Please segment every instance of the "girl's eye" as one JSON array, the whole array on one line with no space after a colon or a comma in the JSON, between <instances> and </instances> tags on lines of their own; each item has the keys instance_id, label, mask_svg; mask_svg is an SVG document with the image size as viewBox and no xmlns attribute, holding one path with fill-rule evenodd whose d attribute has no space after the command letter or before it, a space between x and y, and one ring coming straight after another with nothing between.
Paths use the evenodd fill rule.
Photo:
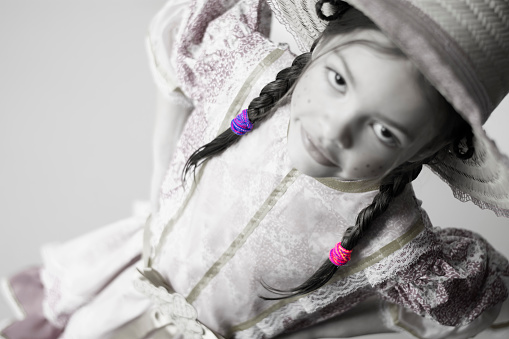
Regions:
<instances>
[{"instance_id":1,"label":"girl's eye","mask_svg":"<svg viewBox=\"0 0 509 339\"><path fill-rule=\"evenodd\" d=\"M398 140L397 139L392 132L383 125L377 122L376 122L374 123L373 123L372 127L378 139L389 146L393 147L397 145L398 144Z\"/></svg>"},{"instance_id":2,"label":"girl's eye","mask_svg":"<svg viewBox=\"0 0 509 339\"><path fill-rule=\"evenodd\" d=\"M342 93L346 92L346 83L343 77L338 73L331 69L328 69L327 75L329 82L334 88Z\"/></svg>"}]
</instances>

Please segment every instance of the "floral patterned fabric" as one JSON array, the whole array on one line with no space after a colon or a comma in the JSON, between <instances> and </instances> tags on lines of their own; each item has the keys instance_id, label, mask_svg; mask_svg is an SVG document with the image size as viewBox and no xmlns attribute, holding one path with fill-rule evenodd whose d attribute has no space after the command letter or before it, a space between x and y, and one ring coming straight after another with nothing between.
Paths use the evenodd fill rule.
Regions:
<instances>
[{"instance_id":1,"label":"floral patterned fabric","mask_svg":"<svg viewBox=\"0 0 509 339\"><path fill-rule=\"evenodd\" d=\"M414 265L399 272L396 276L380 285L381 293L385 299L404 306L419 314L428 315L442 324L451 326L464 325L471 322L489 306L494 305L507 296L506 286L501 276L509 276L509 271L506 259L493 249L482 237L469 231L458 229L435 229L431 236L432 249L418 259Z\"/></svg>"},{"instance_id":2,"label":"floral patterned fabric","mask_svg":"<svg viewBox=\"0 0 509 339\"><path fill-rule=\"evenodd\" d=\"M240 112L280 70L290 65L294 57L289 51L280 49L268 39L270 12L264 0L171 0L152 21L147 43L151 65L158 88L170 98L177 87L190 99L181 101L187 108L192 100L194 109L184 129L161 189L160 211L152 217L150 245L152 265L172 288L196 309L197 319L213 331L226 337L243 338L268 338L309 326L339 315L370 296L376 296L432 322L440 334L441 326L465 326L470 336L479 328L468 329L469 324L507 299L508 262L478 235L463 230L434 228L409 185L383 216L377 219L352 254L352 259L329 284L305 296L281 301L262 300L259 295L271 296L260 284L262 280L274 287L284 289L298 285L313 273L363 208L370 204L376 192L361 183L340 183L329 185L294 171L286 153L286 137L290 111L288 105L282 105L273 116L225 152L204 164L185 183L181 179L183 166L192 152L228 127L231 118ZM133 287L142 246L141 236L145 215L141 213L71 242L47 247L44 256L43 282L46 288L45 315L56 326L65 327L62 338L110 338L127 328L132 329L133 339L141 337L135 323L159 305ZM97 320L89 327L90 317ZM90 242L96 250L90 253Z\"/></svg>"},{"instance_id":3,"label":"floral patterned fabric","mask_svg":"<svg viewBox=\"0 0 509 339\"><path fill-rule=\"evenodd\" d=\"M281 69L289 66L294 56L286 51L255 79L250 78L257 66L278 47L267 39L268 12L264 1L189 1L189 10L180 26L180 34L167 57L175 70L178 85L196 105L161 190L161 210L154 221L152 242L155 252L154 266L162 273L178 292L188 297L197 309L201 320L219 333L248 338L269 337L335 316L373 293L444 325L466 325L508 296L501 276L508 275L507 262L478 236L467 231L434 229L409 188L396 200L387 213L377 220L356 250L351 263L353 269L338 280L307 296L284 303L262 301L256 296L267 294L257 282L261 279L282 288L297 285L312 273L347 227L353 224L357 213L371 202L375 192L349 193L331 189L301 174L288 186L283 185L292 168L285 150L289 112L288 106L283 106L266 122L222 155L209 161L197 174L196 185L184 186L180 178L184 162L193 151L225 129L230 119L244 108ZM247 236L246 228L274 192L281 193ZM384 247L402 241L406 236L412 238L400 248L384 256ZM248 84L250 93L237 106L236 99ZM422 222L422 231L410 237L411 229ZM171 229L167 238L164 229Z\"/></svg>"}]
</instances>

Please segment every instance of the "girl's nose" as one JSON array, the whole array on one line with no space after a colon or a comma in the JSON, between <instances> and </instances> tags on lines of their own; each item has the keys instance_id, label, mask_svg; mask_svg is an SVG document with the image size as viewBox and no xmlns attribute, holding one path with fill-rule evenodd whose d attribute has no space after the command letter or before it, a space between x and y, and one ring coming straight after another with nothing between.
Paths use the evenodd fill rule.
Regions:
<instances>
[{"instance_id":1,"label":"girl's nose","mask_svg":"<svg viewBox=\"0 0 509 339\"><path fill-rule=\"evenodd\" d=\"M336 111L332 114L328 116L330 117L324 121L324 131L323 135L327 142L336 144L339 148L346 149L352 147L353 143L355 120L355 115L349 113Z\"/></svg>"}]
</instances>

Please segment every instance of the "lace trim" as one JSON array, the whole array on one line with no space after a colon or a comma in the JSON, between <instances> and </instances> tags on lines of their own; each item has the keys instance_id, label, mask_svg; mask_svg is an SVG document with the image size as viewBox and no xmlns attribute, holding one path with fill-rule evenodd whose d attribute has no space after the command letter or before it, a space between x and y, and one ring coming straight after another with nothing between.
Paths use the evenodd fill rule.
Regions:
<instances>
[{"instance_id":1,"label":"lace trim","mask_svg":"<svg viewBox=\"0 0 509 339\"><path fill-rule=\"evenodd\" d=\"M284 328L281 319L297 320L300 316L305 316L323 309L330 305L340 298L349 298L357 291L372 287L394 276L400 271L405 269L411 265L423 254L431 248L430 233L425 229L425 223L430 223L426 217L424 221L420 218L409 231L371 255L349 268L345 267L344 272L334 278L330 283L308 295L291 298L277 302L254 318L232 328L232 332L243 332L238 338L258 338L263 334L280 333Z\"/></svg>"},{"instance_id":2,"label":"lace trim","mask_svg":"<svg viewBox=\"0 0 509 339\"><path fill-rule=\"evenodd\" d=\"M494 205L484 201L482 201L464 192L459 189L448 183L452 190L454 197L462 202L466 202L470 201L480 208L483 209L488 209L494 212L498 217L502 217L509 218L509 210L500 208Z\"/></svg>"},{"instance_id":3,"label":"lace trim","mask_svg":"<svg viewBox=\"0 0 509 339\"><path fill-rule=\"evenodd\" d=\"M492 166L497 166L496 180L488 181L476 181L469 176L468 169L463 168L464 172L447 173L447 169L441 164L434 165L429 167L439 178L448 184L452 191L455 198L463 202L470 201L482 209L488 209L492 211L499 217L504 217L509 218L509 209L505 208L504 204L509 204L509 201L506 182L509 182L507 171L509 167L509 159L501 154L500 162ZM483 150L486 154L479 159L469 165L472 171L481 172L485 171L492 172L493 168L489 171L487 162L493 163L495 160L492 155L490 160L483 159L488 157L485 147ZM464 179L469 179L469 187L465 184L460 183ZM481 194L482 198L475 197ZM497 204L492 203L496 200ZM461 188L457 186L461 184ZM480 144L479 147L484 147ZM470 193L464 192L469 191Z\"/></svg>"},{"instance_id":4,"label":"lace trim","mask_svg":"<svg viewBox=\"0 0 509 339\"><path fill-rule=\"evenodd\" d=\"M426 229L419 233L415 238L411 239L411 243L403 248L399 251L395 251L388 255L380 261L368 267L364 271L368 280L373 287L382 283L395 276L399 272L414 264L421 256L432 249L432 234ZM426 217L426 223L430 223Z\"/></svg>"},{"instance_id":5,"label":"lace trim","mask_svg":"<svg viewBox=\"0 0 509 339\"><path fill-rule=\"evenodd\" d=\"M299 49L303 52L308 52L313 40L318 37L319 33L323 31L325 27L325 23L320 20L312 21L314 16L304 15L304 20L311 20L306 25L300 17L298 12L299 10L304 13L315 13L314 2L312 8L305 8L308 3L300 0L298 5L296 4L297 0L282 1L268 0L267 1L277 19L293 36L298 45Z\"/></svg>"},{"instance_id":6,"label":"lace trim","mask_svg":"<svg viewBox=\"0 0 509 339\"><path fill-rule=\"evenodd\" d=\"M345 284L338 285L333 284L323 289L323 295L327 295L327 301L321 301L319 312L312 313L306 306L318 300L311 300L304 305L301 301L288 304L272 313L269 317L264 318L251 327L239 331L235 333L235 338L263 338L272 337L285 331L286 328L291 326L302 319L312 320L316 323L338 315L346 311L359 302L373 294L373 291L366 287L368 284L360 282L362 274L356 274L356 277L351 276ZM341 291L342 287L352 286L353 281L358 279L357 288L354 292L352 288L347 291Z\"/></svg>"}]
</instances>

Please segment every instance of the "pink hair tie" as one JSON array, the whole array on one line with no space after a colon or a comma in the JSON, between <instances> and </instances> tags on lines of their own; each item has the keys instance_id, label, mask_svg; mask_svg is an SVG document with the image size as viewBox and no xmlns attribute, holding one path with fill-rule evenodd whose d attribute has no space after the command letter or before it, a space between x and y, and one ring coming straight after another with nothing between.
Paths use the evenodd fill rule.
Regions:
<instances>
[{"instance_id":1,"label":"pink hair tie","mask_svg":"<svg viewBox=\"0 0 509 339\"><path fill-rule=\"evenodd\" d=\"M244 109L241 113L236 116L231 122L231 129L235 134L239 135L243 135L248 132L252 130L253 126L253 125L249 119L247 111L247 109Z\"/></svg>"},{"instance_id":2,"label":"pink hair tie","mask_svg":"<svg viewBox=\"0 0 509 339\"><path fill-rule=\"evenodd\" d=\"M350 259L351 257L352 250L348 250L341 246L341 243L337 243L335 247L330 250L329 257L330 260L334 265L339 266L345 265Z\"/></svg>"}]
</instances>

